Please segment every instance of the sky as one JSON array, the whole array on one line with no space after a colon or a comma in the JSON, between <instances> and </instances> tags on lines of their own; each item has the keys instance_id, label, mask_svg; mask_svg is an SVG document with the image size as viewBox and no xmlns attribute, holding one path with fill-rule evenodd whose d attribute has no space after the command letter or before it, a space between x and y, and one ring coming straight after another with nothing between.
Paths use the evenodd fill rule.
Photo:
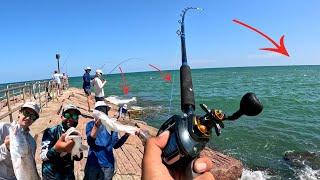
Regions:
<instances>
[{"instance_id":1,"label":"sky","mask_svg":"<svg viewBox=\"0 0 320 180\"><path fill-rule=\"evenodd\" d=\"M120 65L125 72L149 71L153 69L148 64L154 65L161 69L178 69L181 63L180 39L176 32L180 26L178 22L182 10L187 7L201 7L204 11L188 11L185 18L185 28L188 63L193 68L237 67L242 66L314 65L320 65L320 10L320 0L268 0L262 1L238 0L117 0L29 0L2 0L0 6L0 60L2 68L0 75L0 83L42 79L50 78L57 67L56 53L60 54L60 66L62 72L66 72L70 76L79 76L83 74L84 67L90 66L94 69L101 68L105 73L109 73L117 64L127 59L131 59ZM281 36L285 36L284 42L290 57L271 52L259 50L261 48L275 47L268 40L255 32L233 22L232 19L237 19L258 29L269 36L278 43ZM112 73L119 73L119 69L115 69Z\"/></svg>"}]
</instances>

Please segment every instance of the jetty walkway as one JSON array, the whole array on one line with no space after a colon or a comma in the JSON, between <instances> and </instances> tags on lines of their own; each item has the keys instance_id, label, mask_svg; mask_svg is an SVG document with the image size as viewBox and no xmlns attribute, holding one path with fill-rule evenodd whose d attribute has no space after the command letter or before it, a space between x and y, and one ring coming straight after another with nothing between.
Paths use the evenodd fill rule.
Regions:
<instances>
[{"instance_id":1,"label":"jetty walkway","mask_svg":"<svg viewBox=\"0 0 320 180\"><path fill-rule=\"evenodd\" d=\"M47 128L55 125L61 123L61 118L58 112L62 104L71 103L78 107L83 115L79 120L77 128L82 134L83 138L83 144L87 146L85 131L86 123L92 119L91 115L87 110L86 97L82 89L70 88L63 91L63 95L57 98L53 98L51 101L47 101L47 96L45 91L41 92L39 89L38 95L39 95L42 108L39 119L30 127L31 133L34 137L37 143L36 161L39 174L41 175L41 161L39 156L40 152L42 136L43 131ZM133 180L141 178L141 166L144 148L140 140L137 136L131 135L124 145L114 151L116 162L116 173L114 177L115 180ZM216 178L217 179L238 179L242 175L243 166L240 161L208 148L207 148L200 154L210 157L215 166L211 171ZM76 179L82 180L84 176L84 169L87 158L87 151L86 151L82 160L78 162L75 162L75 173ZM156 134L157 130L156 128L152 127L141 121L131 119L128 121L120 121L124 124L129 124L133 125L137 123L141 128L149 130L152 136ZM10 122L10 116L6 107L5 106L0 109L0 122ZM116 116L118 106L110 103L106 102L111 108L109 116ZM24 100L28 100L24 94L24 97L19 99L15 104L8 109L18 108L23 102ZM17 119L17 111L11 113L13 121Z\"/></svg>"}]
</instances>

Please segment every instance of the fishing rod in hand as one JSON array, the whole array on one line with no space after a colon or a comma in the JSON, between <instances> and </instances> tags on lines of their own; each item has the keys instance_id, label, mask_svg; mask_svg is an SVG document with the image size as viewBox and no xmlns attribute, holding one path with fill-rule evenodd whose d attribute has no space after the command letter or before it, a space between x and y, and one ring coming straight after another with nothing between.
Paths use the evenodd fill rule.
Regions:
<instances>
[{"instance_id":1,"label":"fishing rod in hand","mask_svg":"<svg viewBox=\"0 0 320 180\"><path fill-rule=\"evenodd\" d=\"M251 116L255 116L262 112L263 106L254 93L250 92L246 93L242 98L240 102L240 108L234 113L231 116L227 115L218 109L210 109L204 104L200 104L200 107L204 110L205 114L200 116L195 114L195 104L194 91L192 81L191 70L187 61L184 26L184 20L186 12L190 10L202 10L199 8L188 7L182 11L181 18L182 18L179 22L181 26L177 33L180 36L181 42L182 64L180 68L180 81L181 103L181 110L184 116L174 115L161 125L157 134L158 135L167 130L170 132L168 142L162 151L162 160L169 168L179 168L188 166L195 158L199 157L200 153L205 147L212 137L212 129L214 129L217 136L221 135L221 131L224 126L223 121L228 120L235 120L239 118L243 115Z\"/></svg>"}]
</instances>

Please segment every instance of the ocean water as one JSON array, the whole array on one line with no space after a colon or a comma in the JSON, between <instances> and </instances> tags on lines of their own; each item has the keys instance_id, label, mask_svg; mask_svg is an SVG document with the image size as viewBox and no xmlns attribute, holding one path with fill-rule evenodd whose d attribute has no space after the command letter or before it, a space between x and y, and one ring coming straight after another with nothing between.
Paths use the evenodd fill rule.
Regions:
<instances>
[{"instance_id":1,"label":"ocean water","mask_svg":"<svg viewBox=\"0 0 320 180\"><path fill-rule=\"evenodd\" d=\"M205 103L208 107L220 109L230 115L238 109L241 97L247 92L255 92L264 106L263 112L255 117L248 117L244 116L233 122L225 122L225 127L219 137L214 135L208 146L239 159L243 162L246 168L243 179L320 179L320 158L318 153L313 157L309 154L303 159L299 165L290 163L284 159L284 153L289 152L297 153L297 159L302 152L316 153L320 152L320 66L290 66L286 67L262 67L228 68L200 69L192 70L193 83L196 101L196 114L200 115L204 114L198 104ZM140 118L151 125L158 127L170 117L175 114L181 115L180 104L180 92L179 71L170 71L174 83L168 83L161 79L158 72L125 73L130 94L124 95L121 89L121 74L106 75L108 83L105 88L105 96L114 95L121 99L137 98L129 105L142 107L146 113ZM74 77L69 80L71 86L82 88L82 77ZM310 163L308 159L314 159Z\"/></svg>"}]
</instances>

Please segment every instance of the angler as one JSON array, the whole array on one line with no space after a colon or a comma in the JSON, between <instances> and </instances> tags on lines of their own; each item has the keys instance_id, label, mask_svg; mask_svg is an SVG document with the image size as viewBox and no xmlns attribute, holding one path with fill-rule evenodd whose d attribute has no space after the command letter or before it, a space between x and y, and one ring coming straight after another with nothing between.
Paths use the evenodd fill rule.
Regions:
<instances>
[{"instance_id":1,"label":"angler","mask_svg":"<svg viewBox=\"0 0 320 180\"><path fill-rule=\"evenodd\" d=\"M39 117L39 113L40 109L38 105L33 102L27 102L22 105L18 115L18 120L16 123L15 121L10 124L8 123L0 123L0 179L15 179L34 180L39 179L34 158L36 149L36 143L34 139L29 132L29 128Z\"/></svg>"},{"instance_id":2,"label":"angler","mask_svg":"<svg viewBox=\"0 0 320 180\"><path fill-rule=\"evenodd\" d=\"M83 158L83 154L81 151L80 156L75 156L71 157L71 153L74 146L75 142L71 139L66 138L66 131L70 128L78 126L78 119L81 114L78 108L71 104L69 104L64 106L61 118L62 119L62 123L50 128L47 128L44 132L41 145L41 152L40 156L43 162L42 165L42 176L43 180L52 179L66 180L65 179L71 180L75 179L74 172L74 160L79 161ZM61 157L61 154L66 152L68 154Z\"/></svg>"}]
</instances>

